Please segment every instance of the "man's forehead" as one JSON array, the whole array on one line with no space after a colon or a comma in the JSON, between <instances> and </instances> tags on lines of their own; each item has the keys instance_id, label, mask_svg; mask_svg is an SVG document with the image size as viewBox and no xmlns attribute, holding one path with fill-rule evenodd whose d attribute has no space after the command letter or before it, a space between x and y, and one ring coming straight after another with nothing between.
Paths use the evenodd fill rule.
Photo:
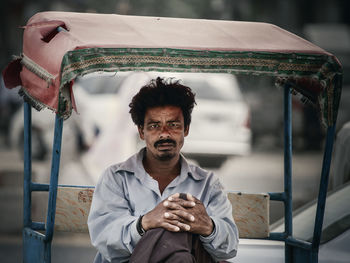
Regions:
<instances>
[{"instance_id":1,"label":"man's forehead","mask_svg":"<svg viewBox=\"0 0 350 263\"><path fill-rule=\"evenodd\" d=\"M183 116L181 108L177 106L156 106L158 107L154 107L147 109L145 117L146 120L152 119L153 120L168 118L166 119L182 120L183 118Z\"/></svg>"}]
</instances>

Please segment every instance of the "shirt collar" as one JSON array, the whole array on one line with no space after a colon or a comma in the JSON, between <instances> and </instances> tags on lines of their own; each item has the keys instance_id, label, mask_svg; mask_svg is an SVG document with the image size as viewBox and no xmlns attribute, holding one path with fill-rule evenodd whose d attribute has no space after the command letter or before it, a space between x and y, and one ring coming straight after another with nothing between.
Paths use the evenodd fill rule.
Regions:
<instances>
[{"instance_id":1,"label":"shirt collar","mask_svg":"<svg viewBox=\"0 0 350 263\"><path fill-rule=\"evenodd\" d=\"M124 162L119 165L117 165L114 172L122 171L126 171L132 173L137 177L142 180L146 174L142 161L146 150L145 146L139 152L132 156ZM185 157L181 154L180 153L181 168L180 177L187 177L187 175L193 176L192 177L196 180L200 180L204 179L204 175L201 173L195 172L196 170L194 165L193 164L189 164Z\"/></svg>"}]
</instances>

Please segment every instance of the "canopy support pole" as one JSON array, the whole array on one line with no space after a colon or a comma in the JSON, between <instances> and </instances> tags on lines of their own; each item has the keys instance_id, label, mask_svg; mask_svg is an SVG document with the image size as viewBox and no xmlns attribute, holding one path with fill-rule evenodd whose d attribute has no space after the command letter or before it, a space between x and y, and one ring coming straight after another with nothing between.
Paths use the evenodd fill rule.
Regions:
<instances>
[{"instance_id":1,"label":"canopy support pole","mask_svg":"<svg viewBox=\"0 0 350 263\"><path fill-rule=\"evenodd\" d=\"M60 164L61 148L62 138L63 122L63 118L56 114L55 124L55 128L53 146L51 166L51 172L49 192L48 210L47 215L45 240L51 242L53 237L54 227L56 208L56 203L58 183L59 169Z\"/></svg>"},{"instance_id":2,"label":"canopy support pole","mask_svg":"<svg viewBox=\"0 0 350 263\"><path fill-rule=\"evenodd\" d=\"M292 230L293 232L292 223L292 123L292 106L291 99L290 86L288 83L284 85L284 198L284 204L285 226L285 238L292 237ZM285 262L288 263L292 262L292 249L290 245L285 242Z\"/></svg>"},{"instance_id":3,"label":"canopy support pole","mask_svg":"<svg viewBox=\"0 0 350 263\"><path fill-rule=\"evenodd\" d=\"M315 220L314 231L312 243L312 263L318 263L318 253L321 236L325 209L327 193L329 178L329 174L331 162L333 145L334 141L335 133L335 124L327 129L326 142L322 168L319 190Z\"/></svg>"},{"instance_id":4,"label":"canopy support pole","mask_svg":"<svg viewBox=\"0 0 350 263\"><path fill-rule=\"evenodd\" d=\"M31 129L32 117L31 106L28 102L24 102L24 135L23 133L24 139L24 175L23 198L23 227L31 227L32 220L31 219L31 186L32 168L31 163L32 159L31 152Z\"/></svg>"},{"instance_id":5,"label":"canopy support pole","mask_svg":"<svg viewBox=\"0 0 350 263\"><path fill-rule=\"evenodd\" d=\"M63 128L63 119L56 114L54 141L52 156L51 172L50 185L33 183L32 180L32 166L31 143L31 131L32 123L31 106L28 102L24 102L24 163L23 210L23 263L51 263L51 244L53 236L56 205L57 188L61 149L62 134ZM32 191L49 191L48 210L46 224L43 222L33 222L31 217L32 199ZM37 231L39 230L46 231L45 235Z\"/></svg>"}]
</instances>

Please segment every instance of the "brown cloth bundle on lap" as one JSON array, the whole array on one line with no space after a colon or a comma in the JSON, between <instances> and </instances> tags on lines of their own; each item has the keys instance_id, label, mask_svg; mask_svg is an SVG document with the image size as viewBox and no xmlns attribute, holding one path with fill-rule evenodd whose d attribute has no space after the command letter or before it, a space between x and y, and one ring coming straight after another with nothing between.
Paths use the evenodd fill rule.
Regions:
<instances>
[{"instance_id":1,"label":"brown cloth bundle on lap","mask_svg":"<svg viewBox=\"0 0 350 263\"><path fill-rule=\"evenodd\" d=\"M160 262L173 263L193 263L197 262L204 263L211 263L215 262L203 247L198 235L187 232L171 232L161 228L148 230L138 243L133 252L130 259L129 263L140 263L149 262L156 263Z\"/></svg>"}]
</instances>

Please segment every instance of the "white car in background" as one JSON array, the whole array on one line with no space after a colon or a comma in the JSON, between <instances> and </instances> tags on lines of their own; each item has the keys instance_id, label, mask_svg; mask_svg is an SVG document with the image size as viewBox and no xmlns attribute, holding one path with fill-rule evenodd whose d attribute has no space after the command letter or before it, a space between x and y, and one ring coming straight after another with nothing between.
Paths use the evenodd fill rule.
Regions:
<instances>
[{"instance_id":1,"label":"white car in background","mask_svg":"<svg viewBox=\"0 0 350 263\"><path fill-rule=\"evenodd\" d=\"M63 153L72 153L79 154L80 150L85 150L92 145L100 133L116 113L118 106L119 90L122 82L129 73L121 72L119 73L97 73L89 74L76 80L73 87L77 108L77 112L73 111L72 115L69 119L64 121L63 132ZM45 160L51 154L53 139L55 116L51 110L45 109L39 112L33 109L32 112L32 158L35 160ZM10 123L10 143L12 147L16 147L21 155L23 155L23 129L24 125L23 118L23 107L20 107L13 117Z\"/></svg>"},{"instance_id":2,"label":"white car in background","mask_svg":"<svg viewBox=\"0 0 350 263\"><path fill-rule=\"evenodd\" d=\"M182 73L134 72L126 76L119 88L114 111L110 114L106 115L101 112L100 118L104 118L105 124L89 149L81 157L81 164L79 168L72 164L67 166L62 173L68 176L61 176L61 183L74 184L95 184L103 171L108 166L125 160L145 145L140 139L137 130L131 119L128 106L133 96L145 85L157 77L180 79L184 85L188 85L196 94L197 106L193 109L190 131L189 135L185 138L185 143L182 152L190 159L205 167L217 167L230 156L250 154L251 146L250 113L248 106L243 98L237 81L234 75L226 74ZM73 179L70 175L72 170L76 171ZM81 115L90 116L88 114L81 112ZM104 103L99 106L104 110Z\"/></svg>"},{"instance_id":3,"label":"white car in background","mask_svg":"<svg viewBox=\"0 0 350 263\"><path fill-rule=\"evenodd\" d=\"M78 113L73 112L71 117L64 123L63 142L63 154L83 151L81 158L85 174L89 173L95 176L100 174L104 168L111 164L123 161L144 145L139 138L137 130L130 117L128 104L140 88L156 77L180 79L184 85L191 87L196 94L197 105L193 111L190 132L186 138L183 153L190 159L194 159L205 167L218 166L230 156L250 154L251 146L250 111L242 95L236 76L229 74L189 73L129 72L119 72L117 73L100 73L88 74L77 79L73 87L75 100ZM32 120L33 126L33 158L46 159L51 154L54 122L54 114L47 110L45 114L34 111ZM12 123L12 142L22 153L23 145L23 109L20 109ZM66 152L65 148L70 148Z\"/></svg>"},{"instance_id":4,"label":"white car in background","mask_svg":"<svg viewBox=\"0 0 350 263\"><path fill-rule=\"evenodd\" d=\"M135 92L135 87L141 87L157 77L172 78L180 80L182 84L190 87L196 95L197 106L194 107L189 135L185 139L185 143L182 152L188 157L197 161L202 165L206 167L215 166L219 166L227 157L239 155L246 155L250 153L251 147L250 110L242 95L238 82L235 76L231 74L197 73L175 73L137 72L129 75L127 79L123 82L121 89L126 90L133 90L133 95Z\"/></svg>"},{"instance_id":5,"label":"white car in background","mask_svg":"<svg viewBox=\"0 0 350 263\"><path fill-rule=\"evenodd\" d=\"M249 154L251 150L251 142L252 134L250 126L250 110L241 92L239 84L235 76L231 74L179 73L173 75L177 78L182 79L184 84L190 87L196 94L197 105L193 111L190 132L185 142L182 152L187 156L196 160L203 166L219 166L227 157L245 155Z\"/></svg>"},{"instance_id":6,"label":"white car in background","mask_svg":"<svg viewBox=\"0 0 350 263\"><path fill-rule=\"evenodd\" d=\"M318 263L341 263L350 262L350 251L349 247L350 239L350 183L340 187L328 194L327 199L318 258ZM284 243L279 241L260 240L248 239L242 239L240 242L237 255L234 262L247 263L259 262L280 263L284 262ZM312 201L294 212L293 219L293 236L301 240L312 241L314 227L314 223L317 201ZM271 226L270 230L274 232L284 232L284 222L282 218Z\"/></svg>"}]
</instances>

